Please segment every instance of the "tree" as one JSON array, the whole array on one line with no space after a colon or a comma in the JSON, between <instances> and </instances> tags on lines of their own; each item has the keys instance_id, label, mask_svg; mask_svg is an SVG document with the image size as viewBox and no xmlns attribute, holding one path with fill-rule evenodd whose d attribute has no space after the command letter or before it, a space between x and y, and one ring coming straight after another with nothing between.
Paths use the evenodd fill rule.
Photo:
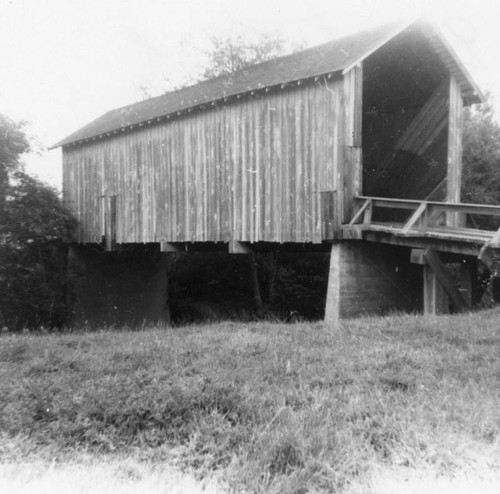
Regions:
<instances>
[{"instance_id":1,"label":"tree","mask_svg":"<svg viewBox=\"0 0 500 494\"><path fill-rule=\"evenodd\" d=\"M500 205L500 124L495 120L494 109L489 95L484 104L465 109L464 118L462 187L461 196L463 202ZM471 226L487 229L496 229L500 226L494 217L478 216L471 216L469 219Z\"/></svg>"},{"instance_id":2,"label":"tree","mask_svg":"<svg viewBox=\"0 0 500 494\"><path fill-rule=\"evenodd\" d=\"M500 204L500 125L495 119L491 100L488 96L486 103L465 109L464 122L463 149L462 202Z\"/></svg>"},{"instance_id":3,"label":"tree","mask_svg":"<svg viewBox=\"0 0 500 494\"><path fill-rule=\"evenodd\" d=\"M4 115L0 114L0 215L2 213L5 203L9 181L9 176L15 171L21 169L21 164L19 159L22 154L30 151L30 145L24 130L25 122L16 122Z\"/></svg>"},{"instance_id":4,"label":"tree","mask_svg":"<svg viewBox=\"0 0 500 494\"><path fill-rule=\"evenodd\" d=\"M25 173L23 169L21 158L22 154L31 148L24 130L24 125L0 114L0 175L1 179L0 228L0 326L13 330L37 327L41 325L51 327L66 324L68 308L68 299L66 266L66 254L63 241L68 239L74 231L76 223L69 211L64 207L55 190Z\"/></svg>"},{"instance_id":5,"label":"tree","mask_svg":"<svg viewBox=\"0 0 500 494\"><path fill-rule=\"evenodd\" d=\"M214 36L211 40L212 46L208 53L208 63L202 74L202 79L209 79L225 75L230 75L242 70L247 67L275 58L283 54L285 50L285 43L282 37L265 34L256 42L249 42L244 40L241 36L220 38Z\"/></svg>"},{"instance_id":6,"label":"tree","mask_svg":"<svg viewBox=\"0 0 500 494\"><path fill-rule=\"evenodd\" d=\"M163 77L163 88L162 93L179 90L205 80L236 73L252 65L267 61L280 56L286 52L288 43L279 35L263 34L255 41L245 41L241 35L210 38L211 47L205 52L206 60L204 66L198 74L193 74L180 84L173 84L169 74ZM156 90L147 84L140 84L137 89L141 100L147 100L158 94ZM296 51L303 48L299 45L293 45L289 51Z\"/></svg>"}]
</instances>

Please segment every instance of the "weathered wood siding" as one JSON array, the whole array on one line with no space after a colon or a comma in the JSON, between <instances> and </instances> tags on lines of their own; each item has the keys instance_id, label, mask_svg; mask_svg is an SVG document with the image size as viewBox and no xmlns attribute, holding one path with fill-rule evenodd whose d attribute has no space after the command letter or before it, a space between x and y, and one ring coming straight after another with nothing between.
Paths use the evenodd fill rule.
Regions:
<instances>
[{"instance_id":1,"label":"weathered wood siding","mask_svg":"<svg viewBox=\"0 0 500 494\"><path fill-rule=\"evenodd\" d=\"M354 197L362 194L362 117L363 69L361 65L353 68L344 75L344 116L346 154L341 166L343 177L343 211L340 215L344 222L349 222L353 215Z\"/></svg>"},{"instance_id":2,"label":"weathered wood siding","mask_svg":"<svg viewBox=\"0 0 500 494\"><path fill-rule=\"evenodd\" d=\"M80 220L80 242L99 242L104 232L106 202L110 196L116 196L116 239L118 243L208 241L321 242L321 191L337 191L342 175L338 164L343 160L344 109L343 78L329 79L322 78L315 82L256 95L169 120L164 123L142 127L137 130L63 150L64 198Z\"/></svg>"}]
</instances>

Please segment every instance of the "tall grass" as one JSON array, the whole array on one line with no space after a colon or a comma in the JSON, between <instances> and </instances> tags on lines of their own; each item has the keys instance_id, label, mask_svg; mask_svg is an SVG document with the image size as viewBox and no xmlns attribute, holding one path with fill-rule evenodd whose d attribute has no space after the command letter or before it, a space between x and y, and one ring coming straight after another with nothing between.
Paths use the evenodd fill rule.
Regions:
<instances>
[{"instance_id":1,"label":"tall grass","mask_svg":"<svg viewBox=\"0 0 500 494\"><path fill-rule=\"evenodd\" d=\"M122 330L56 335L16 335L0 337L0 456L3 463L48 459L61 463L79 453L105 458L124 455L149 464L169 463L202 479L217 476L227 489L236 492L368 492L377 472L395 470L409 474L425 471L437 478L449 478L465 473L486 475L500 471L500 311L491 311L469 315L429 318L408 315L354 320L330 327L323 323L286 325L225 323L170 329L155 328L138 332Z\"/></svg>"}]
</instances>

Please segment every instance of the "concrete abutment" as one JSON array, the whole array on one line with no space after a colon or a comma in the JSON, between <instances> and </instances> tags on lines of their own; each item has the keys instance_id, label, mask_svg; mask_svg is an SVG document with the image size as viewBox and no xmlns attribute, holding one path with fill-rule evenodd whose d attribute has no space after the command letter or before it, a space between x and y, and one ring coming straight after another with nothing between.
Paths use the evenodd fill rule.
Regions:
<instances>
[{"instance_id":1,"label":"concrete abutment","mask_svg":"<svg viewBox=\"0 0 500 494\"><path fill-rule=\"evenodd\" d=\"M410 263L409 249L394 246L358 241L345 241L332 244L325 312L325 321L334 323L337 319L358 317L363 315L384 314L393 311L419 311L422 303L422 289L421 268Z\"/></svg>"}]
</instances>

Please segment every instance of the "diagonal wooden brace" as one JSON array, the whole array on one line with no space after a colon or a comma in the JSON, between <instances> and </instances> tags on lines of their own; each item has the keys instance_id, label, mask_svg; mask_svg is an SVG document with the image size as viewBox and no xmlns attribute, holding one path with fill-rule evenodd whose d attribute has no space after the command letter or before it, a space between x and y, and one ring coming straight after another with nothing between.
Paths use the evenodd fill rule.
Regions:
<instances>
[{"instance_id":1,"label":"diagonal wooden brace","mask_svg":"<svg viewBox=\"0 0 500 494\"><path fill-rule=\"evenodd\" d=\"M416 223L419 219L424 218L424 216L427 210L427 204L426 202L422 202L415 211L404 226L402 230L402 234L408 233L408 232Z\"/></svg>"},{"instance_id":2,"label":"diagonal wooden brace","mask_svg":"<svg viewBox=\"0 0 500 494\"><path fill-rule=\"evenodd\" d=\"M348 225L354 225L360 219L364 212L364 223L370 223L371 221L371 211L372 201L371 199L367 199L351 220Z\"/></svg>"},{"instance_id":3,"label":"diagonal wooden brace","mask_svg":"<svg viewBox=\"0 0 500 494\"><path fill-rule=\"evenodd\" d=\"M431 268L439 282L449 296L455 310L460 312L467 309L467 303L463 296L458 289L450 275L441 261L436 251L431 248L427 248L424 252L422 256L428 266Z\"/></svg>"}]
</instances>

